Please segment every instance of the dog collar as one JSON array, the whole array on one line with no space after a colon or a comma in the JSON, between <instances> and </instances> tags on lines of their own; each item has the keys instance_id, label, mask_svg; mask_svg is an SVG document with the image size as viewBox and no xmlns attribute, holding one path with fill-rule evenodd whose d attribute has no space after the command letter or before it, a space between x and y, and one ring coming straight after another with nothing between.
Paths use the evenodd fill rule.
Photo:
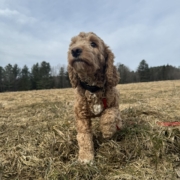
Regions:
<instances>
[{"instance_id":1,"label":"dog collar","mask_svg":"<svg viewBox=\"0 0 180 180\"><path fill-rule=\"evenodd\" d=\"M87 82L81 82L80 80L80 84L82 88L91 92L92 93L94 93L98 91L104 89L101 87L95 86L91 86L86 83Z\"/></svg>"}]
</instances>

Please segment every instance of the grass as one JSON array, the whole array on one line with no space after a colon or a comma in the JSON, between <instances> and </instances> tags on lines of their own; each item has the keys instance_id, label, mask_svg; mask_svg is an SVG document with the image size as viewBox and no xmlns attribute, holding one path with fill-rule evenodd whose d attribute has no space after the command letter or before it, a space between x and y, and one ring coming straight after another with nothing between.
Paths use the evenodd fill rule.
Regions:
<instances>
[{"instance_id":1,"label":"grass","mask_svg":"<svg viewBox=\"0 0 180 180\"><path fill-rule=\"evenodd\" d=\"M165 81L161 82L142 83L122 85L117 85L121 94L120 105L121 113L123 120L123 128L118 132L114 136L111 140L103 140L99 138L98 118L93 120L93 130L96 156L94 165L83 165L77 162L78 149L74 124L73 106L74 100L74 93L73 89L49 90L3 93L0 94L0 179L15 180L84 180L142 180L175 180L180 178L180 126L172 127L163 127L157 124L157 122L167 122L180 121L180 81Z\"/></svg>"}]
</instances>

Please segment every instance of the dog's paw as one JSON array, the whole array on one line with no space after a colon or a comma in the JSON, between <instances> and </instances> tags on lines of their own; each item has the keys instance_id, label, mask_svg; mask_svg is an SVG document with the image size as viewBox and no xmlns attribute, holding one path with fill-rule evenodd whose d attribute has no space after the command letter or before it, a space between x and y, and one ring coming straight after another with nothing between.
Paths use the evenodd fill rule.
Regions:
<instances>
[{"instance_id":1,"label":"dog's paw","mask_svg":"<svg viewBox=\"0 0 180 180\"><path fill-rule=\"evenodd\" d=\"M94 161L92 158L92 160L88 159L80 159L79 157L78 161L83 164L88 164L93 165Z\"/></svg>"},{"instance_id":2,"label":"dog's paw","mask_svg":"<svg viewBox=\"0 0 180 180\"><path fill-rule=\"evenodd\" d=\"M81 163L86 164L93 164L94 158L94 156L91 152L87 153L89 152L81 153L83 152L79 153L78 161Z\"/></svg>"},{"instance_id":3,"label":"dog's paw","mask_svg":"<svg viewBox=\"0 0 180 180\"><path fill-rule=\"evenodd\" d=\"M114 134L115 133L103 133L102 135L103 139L111 139Z\"/></svg>"}]
</instances>

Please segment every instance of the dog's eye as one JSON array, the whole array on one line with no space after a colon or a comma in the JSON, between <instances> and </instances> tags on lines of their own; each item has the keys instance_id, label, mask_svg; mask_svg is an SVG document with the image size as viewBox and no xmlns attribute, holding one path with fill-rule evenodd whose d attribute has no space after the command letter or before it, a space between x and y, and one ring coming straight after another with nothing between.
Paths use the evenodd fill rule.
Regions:
<instances>
[{"instance_id":1,"label":"dog's eye","mask_svg":"<svg viewBox=\"0 0 180 180\"><path fill-rule=\"evenodd\" d=\"M93 42L92 41L90 45L94 48L97 47L97 44Z\"/></svg>"}]
</instances>

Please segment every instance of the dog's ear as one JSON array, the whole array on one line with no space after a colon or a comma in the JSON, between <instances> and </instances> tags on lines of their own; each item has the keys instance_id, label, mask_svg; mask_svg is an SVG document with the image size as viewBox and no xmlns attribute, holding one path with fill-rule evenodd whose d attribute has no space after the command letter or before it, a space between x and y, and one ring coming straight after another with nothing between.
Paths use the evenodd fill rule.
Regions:
<instances>
[{"instance_id":1,"label":"dog's ear","mask_svg":"<svg viewBox=\"0 0 180 180\"><path fill-rule=\"evenodd\" d=\"M110 87L116 86L119 82L120 78L119 74L115 66L113 65L114 61L114 55L111 50L110 50L108 46L105 46L105 55L106 59L105 57L106 65L105 70L106 80L106 84Z\"/></svg>"},{"instance_id":2,"label":"dog's ear","mask_svg":"<svg viewBox=\"0 0 180 180\"><path fill-rule=\"evenodd\" d=\"M68 66L68 73L71 84L73 88L76 88L79 82L79 80L77 74L74 70L69 64Z\"/></svg>"}]
</instances>

